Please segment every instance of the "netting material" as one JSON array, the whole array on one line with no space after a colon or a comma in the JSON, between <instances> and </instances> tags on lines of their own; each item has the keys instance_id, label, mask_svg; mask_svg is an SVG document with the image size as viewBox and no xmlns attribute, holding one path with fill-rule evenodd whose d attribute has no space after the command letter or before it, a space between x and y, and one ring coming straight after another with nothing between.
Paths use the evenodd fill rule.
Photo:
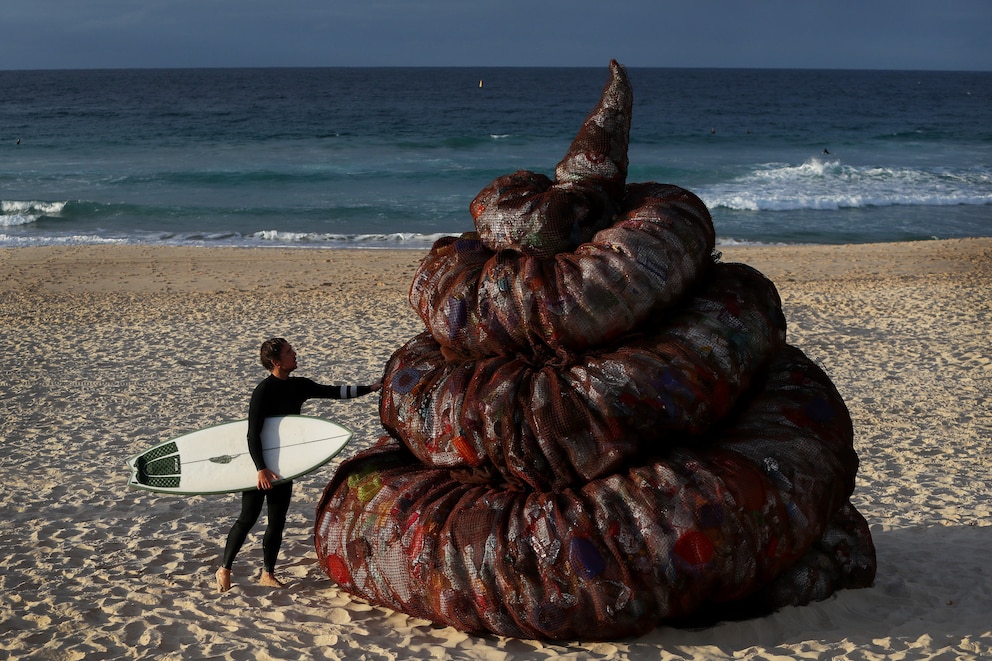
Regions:
<instances>
[{"instance_id":1,"label":"netting material","mask_svg":"<svg viewBox=\"0 0 992 661\"><path fill-rule=\"evenodd\" d=\"M451 361L428 333L419 334L394 354L386 366L379 416L389 433L401 439L424 464L452 468L494 469L510 485L526 484L536 489L557 489L616 470L641 449L702 433L726 415L754 377L785 343L785 323L776 289L763 275L748 266L717 264L689 300L643 323L640 332L615 345L558 361L539 363L519 355Z\"/></svg>"},{"instance_id":2,"label":"netting material","mask_svg":"<svg viewBox=\"0 0 992 661\"><path fill-rule=\"evenodd\" d=\"M473 204L477 232L438 241L416 274L409 297L427 329L397 350L387 365L379 414L391 436L341 466L317 506L316 549L322 567L343 589L366 600L467 631L533 638L604 639L641 634L662 622L735 608L749 613L824 598L839 588L871 585L876 559L867 523L849 502L858 466L849 411L826 374L798 349L785 344L785 323L775 286L750 267L714 263L711 216L697 197L675 186L625 183L629 85L621 66L611 63L612 80L548 187L530 172L489 187ZM587 242L568 250L569 243L602 226Z\"/></svg>"},{"instance_id":3,"label":"netting material","mask_svg":"<svg viewBox=\"0 0 992 661\"><path fill-rule=\"evenodd\" d=\"M690 615L706 605L748 597L791 568L819 541L851 492L858 459L851 448L851 427L847 409L827 377L796 348L780 351L766 382L732 418L729 428L698 449L675 446L623 471L560 492L518 491L460 482L449 471L423 466L392 438L343 465L323 495L316 526L318 555L326 571L342 588L372 602L474 632L489 631L508 636L562 639L616 638L643 633L664 620ZM817 576L796 570L791 583L779 582L774 593L755 595L773 606L800 601L817 592L817 582L839 588L848 574L837 563L817 565ZM867 553L857 546L862 571Z\"/></svg>"},{"instance_id":4,"label":"netting material","mask_svg":"<svg viewBox=\"0 0 992 661\"><path fill-rule=\"evenodd\" d=\"M650 315L675 304L710 265L715 239L710 213L696 195L676 186L651 183L629 185L618 221L572 252L560 253L550 258L539 258L508 250L493 252L473 233L439 239L419 266L410 289L410 302L436 340L449 351L466 355L499 355L521 351L543 355L560 351L580 351L611 341L633 330Z\"/></svg>"},{"instance_id":5,"label":"netting material","mask_svg":"<svg viewBox=\"0 0 992 661\"><path fill-rule=\"evenodd\" d=\"M625 70L614 61L611 65L611 77L596 108L586 119L566 155L556 167L554 182L544 175L528 171L522 171L499 177L481 191L469 206L483 244L493 250L513 249L528 255L544 257L571 250L590 239L597 230L611 224L622 200L628 165L627 153L632 101L632 92Z\"/></svg>"}]
</instances>

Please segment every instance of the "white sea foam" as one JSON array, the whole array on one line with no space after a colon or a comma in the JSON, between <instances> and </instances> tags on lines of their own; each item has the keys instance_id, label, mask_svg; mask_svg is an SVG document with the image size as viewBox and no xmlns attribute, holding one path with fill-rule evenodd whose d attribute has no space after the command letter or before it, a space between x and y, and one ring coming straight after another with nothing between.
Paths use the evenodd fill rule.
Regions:
<instances>
[{"instance_id":1,"label":"white sea foam","mask_svg":"<svg viewBox=\"0 0 992 661\"><path fill-rule=\"evenodd\" d=\"M789 245L781 242L760 241L754 240L747 240L730 237L724 237L718 236L716 239L716 248L733 247L762 246L783 245Z\"/></svg>"},{"instance_id":2,"label":"white sea foam","mask_svg":"<svg viewBox=\"0 0 992 661\"><path fill-rule=\"evenodd\" d=\"M44 216L58 216L65 207L66 202L17 201L2 200L0 204L0 227L11 227L32 224Z\"/></svg>"},{"instance_id":3,"label":"white sea foam","mask_svg":"<svg viewBox=\"0 0 992 661\"><path fill-rule=\"evenodd\" d=\"M186 234L143 232L135 232L127 235L105 236L94 234L65 234L21 235L0 233L0 248L40 246L115 244L173 245L247 247L360 248L426 249L445 234L430 235L397 233L387 234L330 234L283 232L272 230L255 233L247 236L235 233L194 233Z\"/></svg>"},{"instance_id":4,"label":"white sea foam","mask_svg":"<svg viewBox=\"0 0 992 661\"><path fill-rule=\"evenodd\" d=\"M992 192L988 191L989 170L951 171L944 169L924 169L845 165L839 161L813 158L800 165L769 163L731 181L700 188L698 193L709 207L748 211L829 210L904 205L931 206L992 204Z\"/></svg>"},{"instance_id":5,"label":"white sea foam","mask_svg":"<svg viewBox=\"0 0 992 661\"><path fill-rule=\"evenodd\" d=\"M267 230L252 234L249 238L266 243L282 245L298 245L302 244L317 245L326 245L330 247L377 247L416 248L428 246L445 234L393 233L380 233L350 234L285 232L274 230Z\"/></svg>"},{"instance_id":6,"label":"white sea foam","mask_svg":"<svg viewBox=\"0 0 992 661\"><path fill-rule=\"evenodd\" d=\"M58 246L73 245L122 245L134 242L126 239L103 237L95 235L70 235L54 236L50 235L42 236L35 235L29 236L19 236L4 234L0 234L0 247L12 248L17 247Z\"/></svg>"},{"instance_id":7,"label":"white sea foam","mask_svg":"<svg viewBox=\"0 0 992 661\"><path fill-rule=\"evenodd\" d=\"M38 217L25 214L12 213L14 214L3 213L5 214L0 214L0 227L10 227L30 224L36 221Z\"/></svg>"}]
</instances>

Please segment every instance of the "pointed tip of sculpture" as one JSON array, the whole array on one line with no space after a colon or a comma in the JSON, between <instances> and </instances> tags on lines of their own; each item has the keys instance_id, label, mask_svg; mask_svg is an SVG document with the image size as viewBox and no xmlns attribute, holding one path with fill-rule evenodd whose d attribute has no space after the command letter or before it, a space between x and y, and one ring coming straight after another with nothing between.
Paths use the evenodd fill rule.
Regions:
<instances>
[{"instance_id":1,"label":"pointed tip of sculpture","mask_svg":"<svg viewBox=\"0 0 992 661\"><path fill-rule=\"evenodd\" d=\"M611 73L611 77L614 79L622 78L626 79L626 68L620 63L615 59L611 59L609 67Z\"/></svg>"},{"instance_id":2,"label":"pointed tip of sculpture","mask_svg":"<svg viewBox=\"0 0 992 661\"><path fill-rule=\"evenodd\" d=\"M556 178L559 182L576 181L592 178L603 182L609 181L619 185L620 192L627 175L629 134L631 123L633 92L625 68L614 59L610 63L611 78L604 88L598 104L586 118L565 156L556 168Z\"/></svg>"},{"instance_id":3,"label":"pointed tip of sculpture","mask_svg":"<svg viewBox=\"0 0 992 661\"><path fill-rule=\"evenodd\" d=\"M629 122L631 111L633 96L633 92L626 69L626 68L615 59L610 62L610 70L611 76L610 81L607 85L602 96L601 104L609 102L617 103L618 110L625 112L629 127Z\"/></svg>"},{"instance_id":4,"label":"pointed tip of sculpture","mask_svg":"<svg viewBox=\"0 0 992 661\"><path fill-rule=\"evenodd\" d=\"M625 70L615 59L610 63L611 75L596 106L586 118L564 157L555 167L555 181L527 170L499 177L482 190L470 203L470 211L483 244L492 250L512 249L534 256L547 256L573 249L612 223L622 204L628 170L628 150L633 93Z\"/></svg>"}]
</instances>

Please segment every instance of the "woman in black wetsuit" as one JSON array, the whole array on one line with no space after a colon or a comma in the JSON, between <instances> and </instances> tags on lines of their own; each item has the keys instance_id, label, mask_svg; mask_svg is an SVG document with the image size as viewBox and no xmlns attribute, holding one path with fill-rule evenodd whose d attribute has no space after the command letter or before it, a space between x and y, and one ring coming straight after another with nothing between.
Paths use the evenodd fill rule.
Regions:
<instances>
[{"instance_id":1,"label":"woman in black wetsuit","mask_svg":"<svg viewBox=\"0 0 992 661\"><path fill-rule=\"evenodd\" d=\"M267 501L267 525L263 541L263 569L259 584L278 588L284 585L273 575L292 494L292 480L278 483L280 477L266 467L262 453L261 432L265 418L286 415L299 415L304 402L312 398L343 399L358 397L379 390L382 381L366 386L341 386L321 385L307 378L289 376L297 368L296 351L284 338L272 338L263 343L260 350L261 363L271 374L256 386L251 398L248 419L248 448L257 470L257 489L243 492L241 513L228 534L222 565L216 572L217 588L223 593L231 588L231 570L236 556L261 513L263 502Z\"/></svg>"}]
</instances>

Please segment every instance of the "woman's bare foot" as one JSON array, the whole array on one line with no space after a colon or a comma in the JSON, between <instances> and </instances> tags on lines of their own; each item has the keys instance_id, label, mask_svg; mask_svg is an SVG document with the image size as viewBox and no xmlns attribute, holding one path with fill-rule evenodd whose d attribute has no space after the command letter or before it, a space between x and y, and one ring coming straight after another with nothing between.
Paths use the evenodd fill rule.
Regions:
<instances>
[{"instance_id":1,"label":"woman's bare foot","mask_svg":"<svg viewBox=\"0 0 992 661\"><path fill-rule=\"evenodd\" d=\"M217 587L219 592L225 592L231 589L231 572L228 568L220 567L215 574Z\"/></svg>"},{"instance_id":2,"label":"woman's bare foot","mask_svg":"<svg viewBox=\"0 0 992 661\"><path fill-rule=\"evenodd\" d=\"M259 580L259 584L263 586L281 588L285 585L277 579L274 574L263 570L263 571Z\"/></svg>"}]
</instances>

